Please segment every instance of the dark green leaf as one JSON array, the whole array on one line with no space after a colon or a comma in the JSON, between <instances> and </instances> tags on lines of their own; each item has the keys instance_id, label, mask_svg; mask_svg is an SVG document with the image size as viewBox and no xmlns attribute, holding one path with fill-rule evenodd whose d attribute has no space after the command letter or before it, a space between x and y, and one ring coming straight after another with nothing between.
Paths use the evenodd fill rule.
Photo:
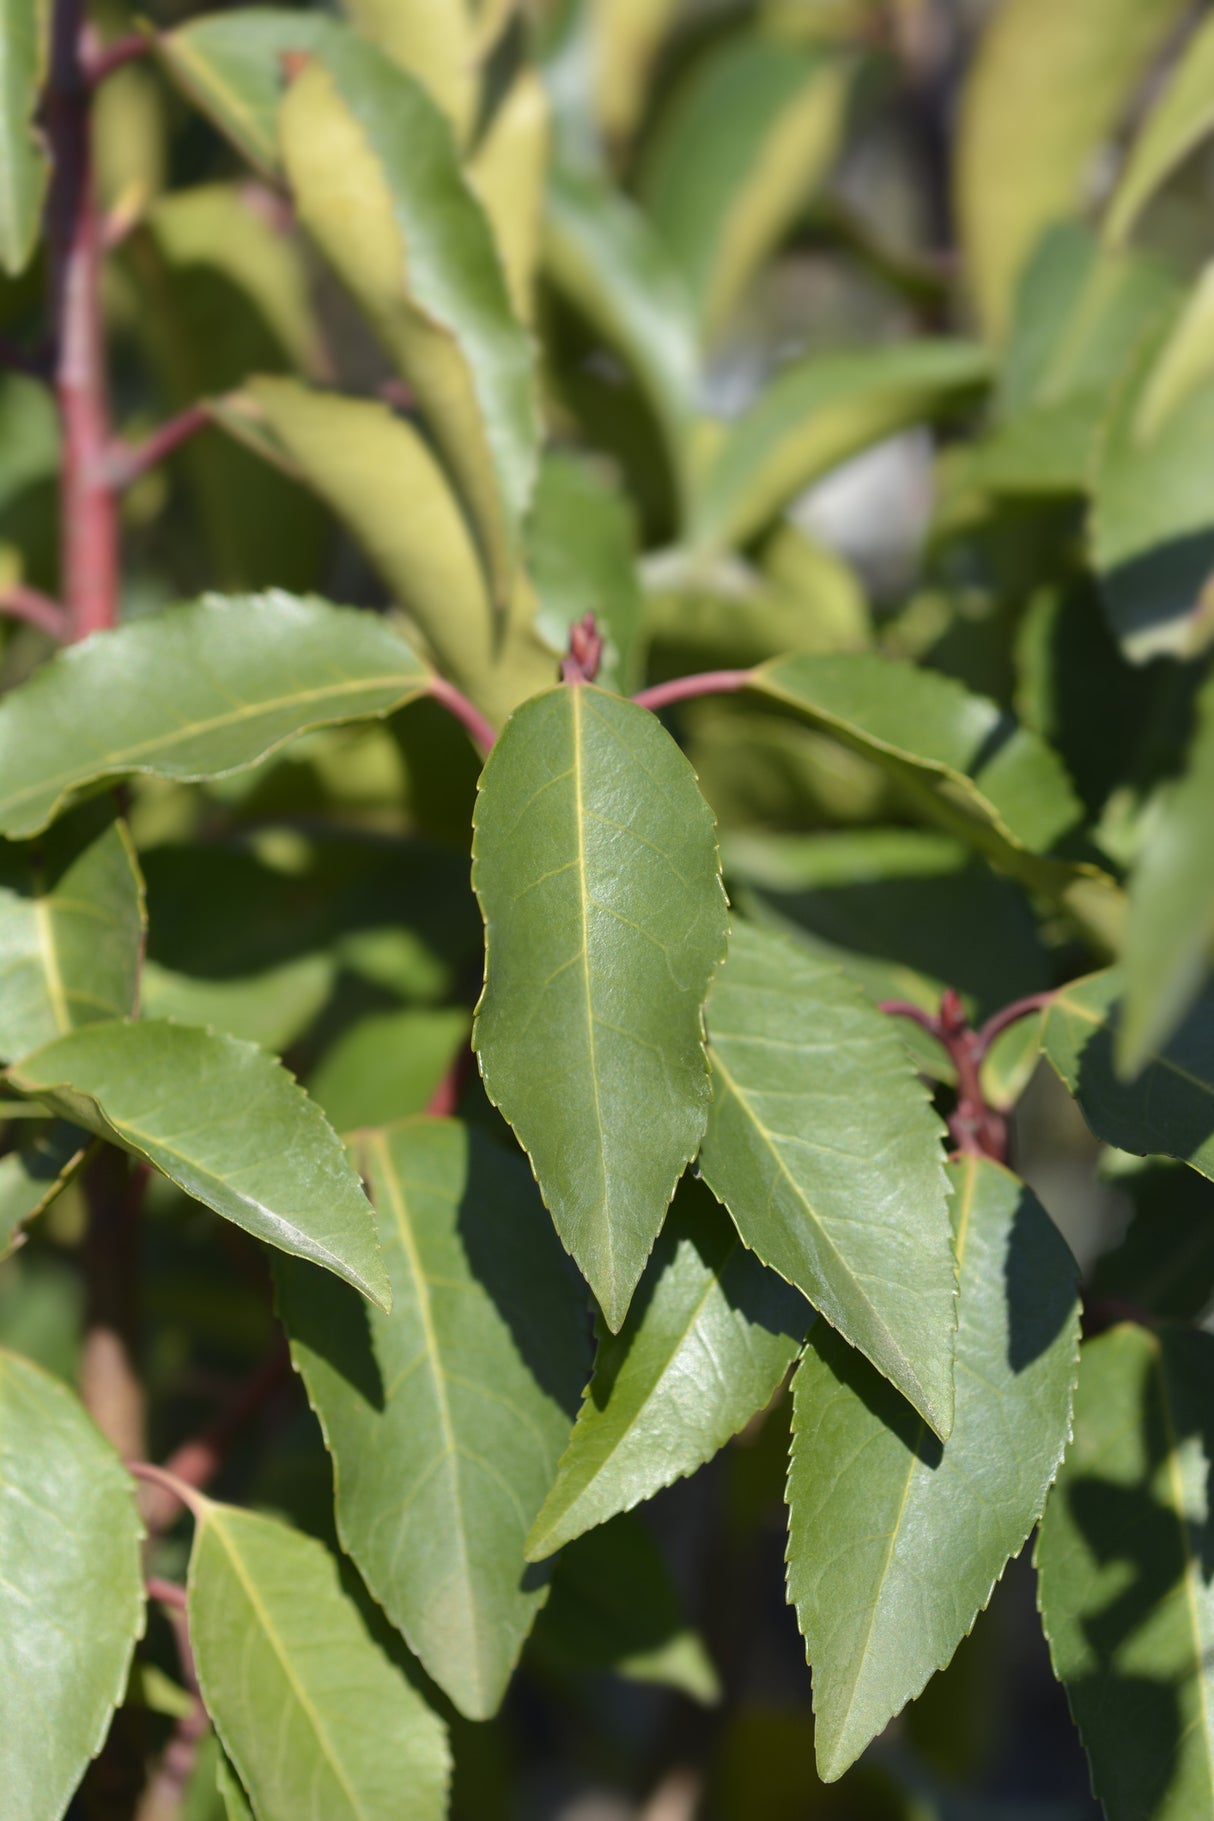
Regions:
<instances>
[{"instance_id":1,"label":"dark green leaf","mask_svg":"<svg viewBox=\"0 0 1214 1821\"><path fill-rule=\"evenodd\" d=\"M92 1132L147 1160L193 1197L268 1243L331 1269L374 1301L390 1306L388 1281L376 1239L373 1213L333 1131L321 1113L278 1062L253 1045L203 1030L166 1023L113 1022L88 1026L37 1051L8 1072L13 1083Z\"/></svg>"},{"instance_id":2,"label":"dark green leaf","mask_svg":"<svg viewBox=\"0 0 1214 1821\"><path fill-rule=\"evenodd\" d=\"M134 1484L70 1391L19 1355L0 1350L0 1727L3 1737L3 1808L17 1821L60 1821L90 1758L100 1750L125 1687L135 1642L143 1631L144 1607L140 1546L142 1530L134 1499Z\"/></svg>"},{"instance_id":3,"label":"dark green leaf","mask_svg":"<svg viewBox=\"0 0 1214 1821\"><path fill-rule=\"evenodd\" d=\"M618 1331L680 1175L699 1147L710 1093L703 1042L702 1007L709 981L726 948L727 919L712 819L685 758L649 712L597 689L576 684L533 698L516 711L490 755L482 780L475 820L473 881L487 926L486 979L473 1035L487 1089L527 1149L557 1230L597 1295L611 1330Z\"/></svg>"},{"instance_id":4,"label":"dark green leaf","mask_svg":"<svg viewBox=\"0 0 1214 1821\"><path fill-rule=\"evenodd\" d=\"M21 1229L45 1210L72 1178L84 1158L89 1139L78 1128L62 1121L47 1122L37 1121L28 1128L19 1127L20 1144L0 1160L0 1261L19 1245Z\"/></svg>"},{"instance_id":5,"label":"dark green leaf","mask_svg":"<svg viewBox=\"0 0 1214 1821\"><path fill-rule=\"evenodd\" d=\"M474 1130L451 1121L416 1120L361 1139L358 1150L378 1212L382 1247L393 1291L393 1314L367 1318L360 1303L315 1273L289 1267L279 1269L280 1303L294 1352L334 1460L339 1534L377 1600L460 1711L479 1720L495 1712L547 1587L544 1575L526 1570L522 1542L552 1480L586 1368L583 1301L556 1244L526 1165Z\"/></svg>"},{"instance_id":6,"label":"dark green leaf","mask_svg":"<svg viewBox=\"0 0 1214 1821\"><path fill-rule=\"evenodd\" d=\"M1140 1308L1166 1318L1185 1320L1201 1318L1214 1295L1214 1189L1204 1177L1176 1162L1156 1156L1142 1160L1114 1152L1104 1172L1116 1190L1128 1199L1134 1214L1122 1241L1099 1258L1087 1277L1087 1292L1097 1301Z\"/></svg>"},{"instance_id":7,"label":"dark green leaf","mask_svg":"<svg viewBox=\"0 0 1214 1821\"><path fill-rule=\"evenodd\" d=\"M816 1752L820 1775L833 1782L950 1658L1036 1523L1067 1443L1078 1358L1079 1318L1074 1261L1046 1213L1024 1185L990 1161L969 1158L952 1165L954 1231L959 1271L955 1423L943 1447L916 1421L871 1368L823 1325L814 1329L794 1381L793 1443L789 1479L788 1583L813 1671Z\"/></svg>"},{"instance_id":8,"label":"dark green leaf","mask_svg":"<svg viewBox=\"0 0 1214 1821\"><path fill-rule=\"evenodd\" d=\"M813 1314L799 1296L744 1249L735 1231L704 1188L690 1180L681 1188L619 1336L600 1329L594 1371L554 1482L527 1541L528 1558L538 1560L700 1467L769 1402L796 1355Z\"/></svg>"},{"instance_id":9,"label":"dark green leaf","mask_svg":"<svg viewBox=\"0 0 1214 1821\"><path fill-rule=\"evenodd\" d=\"M715 1096L699 1164L705 1179L729 1210L745 1244L797 1288L898 1387L941 1436L952 1426L955 1287L941 1143L942 1129L896 1030L842 974L817 962L780 936L739 924L732 934L729 959L712 989L707 1014Z\"/></svg>"},{"instance_id":10,"label":"dark green leaf","mask_svg":"<svg viewBox=\"0 0 1214 1821\"><path fill-rule=\"evenodd\" d=\"M43 136L35 131L34 122L48 61L50 10L45 0L5 0L0 9L0 34L4 48L0 80L0 265L10 276L20 273L32 257L38 237L49 173L49 160Z\"/></svg>"}]
</instances>

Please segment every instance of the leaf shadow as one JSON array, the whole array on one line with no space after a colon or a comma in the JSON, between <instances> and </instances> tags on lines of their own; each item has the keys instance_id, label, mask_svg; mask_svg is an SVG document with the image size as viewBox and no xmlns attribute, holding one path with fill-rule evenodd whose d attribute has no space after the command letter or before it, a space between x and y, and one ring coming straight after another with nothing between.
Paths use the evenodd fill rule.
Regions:
<instances>
[{"instance_id":1,"label":"leaf shadow","mask_svg":"<svg viewBox=\"0 0 1214 1821\"><path fill-rule=\"evenodd\" d=\"M1064 1239L1027 1186L1021 1183L1004 1256L1005 1305L1008 1325L1007 1346L1008 1365L1014 1374L1021 1374L1046 1352L1066 1326L1076 1318L1078 1268ZM1055 1250L1059 1257L1044 1269L1043 1250Z\"/></svg>"},{"instance_id":2,"label":"leaf shadow","mask_svg":"<svg viewBox=\"0 0 1214 1821\"><path fill-rule=\"evenodd\" d=\"M1191 1010L1156 1059L1149 1060L1139 1075L1127 1081L1117 1073L1115 1046L1121 1006L1116 1003L1082 1046L1075 1095L1095 1135L1139 1155L1162 1154L1186 1161L1214 1135L1214 1000L1208 992Z\"/></svg>"},{"instance_id":3,"label":"leaf shadow","mask_svg":"<svg viewBox=\"0 0 1214 1821\"><path fill-rule=\"evenodd\" d=\"M883 1426L890 1430L921 1463L934 1472L942 1465L944 1445L914 1408L871 1364L864 1356L823 1320L818 1320L811 1329L805 1348L817 1352L838 1382L847 1388Z\"/></svg>"},{"instance_id":4,"label":"leaf shadow","mask_svg":"<svg viewBox=\"0 0 1214 1821\"><path fill-rule=\"evenodd\" d=\"M315 1355L377 1413L385 1408L385 1385L373 1344L367 1302L358 1292L318 1266L285 1255L274 1257L276 1306L293 1343Z\"/></svg>"},{"instance_id":5,"label":"leaf shadow","mask_svg":"<svg viewBox=\"0 0 1214 1821\"><path fill-rule=\"evenodd\" d=\"M1197 641L1203 632L1209 632L1214 611L1214 591L1209 587L1214 576L1214 529L1208 528L1152 545L1148 550L1115 566L1104 577L1104 589L1112 622L1121 639L1141 638L1176 627L1182 641ZM1171 655L1188 655L1188 648Z\"/></svg>"}]
</instances>

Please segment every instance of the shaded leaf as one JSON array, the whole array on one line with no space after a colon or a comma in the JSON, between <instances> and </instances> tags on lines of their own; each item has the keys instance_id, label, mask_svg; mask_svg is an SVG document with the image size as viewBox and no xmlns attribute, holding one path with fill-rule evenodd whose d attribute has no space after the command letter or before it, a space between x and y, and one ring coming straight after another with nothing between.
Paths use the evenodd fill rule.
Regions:
<instances>
[{"instance_id":1,"label":"shaded leaf","mask_svg":"<svg viewBox=\"0 0 1214 1821\"><path fill-rule=\"evenodd\" d=\"M837 1336L820 1325L812 1332L793 1386L793 1439L789 1481L788 1584L813 1671L816 1752L820 1776L833 1782L951 1657L1039 1517L1069 1436L1072 1394L1078 1368L1079 1313L1074 1260L1050 1219L1027 1188L996 1163L970 1158L949 1166L955 1189L952 1212L959 1273L955 1423L943 1446L909 1415L890 1390Z\"/></svg>"},{"instance_id":2,"label":"shaded leaf","mask_svg":"<svg viewBox=\"0 0 1214 1821\"><path fill-rule=\"evenodd\" d=\"M136 771L188 781L254 766L277 747L311 727L368 716L383 717L426 691L427 673L398 634L376 615L275 592L253 597L208 597L93 637L60 653L0 702L0 830L12 837L38 833L78 792Z\"/></svg>"},{"instance_id":3,"label":"shaded leaf","mask_svg":"<svg viewBox=\"0 0 1214 1821\"><path fill-rule=\"evenodd\" d=\"M307 1086L338 1132L388 1125L422 1110L469 1038L470 1017L463 1008L453 1007L372 1013L354 1024L330 1047Z\"/></svg>"},{"instance_id":4,"label":"shaded leaf","mask_svg":"<svg viewBox=\"0 0 1214 1821\"><path fill-rule=\"evenodd\" d=\"M527 1539L528 1558L538 1560L700 1467L770 1401L797 1353L813 1314L799 1296L748 1252L705 1188L690 1180L681 1187L619 1336L600 1328L593 1375L550 1491Z\"/></svg>"},{"instance_id":5,"label":"shaded leaf","mask_svg":"<svg viewBox=\"0 0 1214 1821\"><path fill-rule=\"evenodd\" d=\"M188 1581L189 1625L203 1699L258 1816L336 1821L440 1821L445 1812L450 1763L444 1726L369 1634L356 1607L342 1590L336 1561L320 1544L281 1522L200 1498Z\"/></svg>"},{"instance_id":6,"label":"shaded leaf","mask_svg":"<svg viewBox=\"0 0 1214 1821\"><path fill-rule=\"evenodd\" d=\"M1211 1544L1208 1486L1214 1443L1209 1414L1214 1404L1214 1339L1203 1333L1122 1326L1084 1345L1076 1395L1074 1438L1046 1507L1036 1551L1041 1612L1055 1673L1063 1684L1090 1761L1093 1784L1110 1821L1177 1821L1206 1812L1214 1802L1214 1725L1211 1720L1210 1680L1214 1651L1214 1602L1208 1572Z\"/></svg>"},{"instance_id":7,"label":"shaded leaf","mask_svg":"<svg viewBox=\"0 0 1214 1821\"><path fill-rule=\"evenodd\" d=\"M55 826L37 845L0 843L0 1061L10 1061L83 1024L128 1015L136 1008L145 925L143 887L135 854L125 827L108 806L89 805Z\"/></svg>"},{"instance_id":8,"label":"shaded leaf","mask_svg":"<svg viewBox=\"0 0 1214 1821\"><path fill-rule=\"evenodd\" d=\"M38 237L49 174L49 160L43 136L35 129L34 120L48 64L50 11L48 0L5 0L0 10L0 30L5 50L0 71L0 265L9 276L20 273L32 257Z\"/></svg>"},{"instance_id":9,"label":"shaded leaf","mask_svg":"<svg viewBox=\"0 0 1214 1821\"><path fill-rule=\"evenodd\" d=\"M388 1283L376 1239L373 1213L330 1125L280 1063L254 1046L203 1029L158 1022L92 1024L35 1052L8 1071L12 1083L99 1136L150 1162L190 1195L268 1243L329 1268L378 1303L391 1304Z\"/></svg>"},{"instance_id":10,"label":"shaded leaf","mask_svg":"<svg viewBox=\"0 0 1214 1821\"><path fill-rule=\"evenodd\" d=\"M377 1600L460 1712L481 1720L495 1712L547 1588L545 1575L526 1570L522 1542L555 1472L586 1367L583 1300L551 1233L526 1165L475 1130L450 1121L417 1120L359 1139L358 1151L378 1212L382 1248L394 1294L391 1316L366 1315L361 1304L314 1273L287 1266L278 1275L280 1304L294 1353L334 1461L339 1535Z\"/></svg>"},{"instance_id":11,"label":"shaded leaf","mask_svg":"<svg viewBox=\"0 0 1214 1821\"><path fill-rule=\"evenodd\" d=\"M710 1094L701 1011L709 980L725 949L727 921L712 819L685 758L649 712L592 687L572 684L533 698L517 710L491 753L482 777L475 818L473 882L486 924L486 975L473 1036L487 1090L527 1149L557 1230L599 1299L610 1329L618 1331L679 1178L701 1142Z\"/></svg>"},{"instance_id":12,"label":"shaded leaf","mask_svg":"<svg viewBox=\"0 0 1214 1821\"><path fill-rule=\"evenodd\" d=\"M732 934L729 958L711 991L707 1014L714 1099L699 1164L706 1182L728 1209L746 1246L791 1283L892 1381L939 1434L947 1435L952 1423L955 1286L939 1122L894 1026L838 970L821 965L780 936L740 924Z\"/></svg>"},{"instance_id":13,"label":"shaded leaf","mask_svg":"<svg viewBox=\"0 0 1214 1821\"><path fill-rule=\"evenodd\" d=\"M84 1158L89 1140L78 1128L64 1121L36 1122L31 1129L19 1128L20 1144L0 1159L0 1261L11 1253L21 1241L21 1229L44 1211L72 1179Z\"/></svg>"},{"instance_id":14,"label":"shaded leaf","mask_svg":"<svg viewBox=\"0 0 1214 1821\"><path fill-rule=\"evenodd\" d=\"M1134 1213L1122 1241L1099 1257L1087 1276L1087 1292L1097 1301L1136 1307L1173 1320L1198 1320L1214 1297L1214 1191L1204 1177L1178 1163L1161 1157L1135 1158L1114 1151L1106 1159L1102 1174L1130 1203Z\"/></svg>"},{"instance_id":15,"label":"shaded leaf","mask_svg":"<svg viewBox=\"0 0 1214 1821\"><path fill-rule=\"evenodd\" d=\"M100 1750L124 1690L135 1643L143 1632L144 1604L140 1546L143 1531L135 1503L133 1482L69 1390L25 1358L0 1349L0 1716L4 1745L4 1807L23 1821L59 1821L90 1759Z\"/></svg>"},{"instance_id":16,"label":"shaded leaf","mask_svg":"<svg viewBox=\"0 0 1214 1821\"><path fill-rule=\"evenodd\" d=\"M1116 189L1106 211L1102 230L1107 241L1115 244L1126 240L1153 196L1214 127L1214 21L1206 19L1189 40L1130 148Z\"/></svg>"}]
</instances>

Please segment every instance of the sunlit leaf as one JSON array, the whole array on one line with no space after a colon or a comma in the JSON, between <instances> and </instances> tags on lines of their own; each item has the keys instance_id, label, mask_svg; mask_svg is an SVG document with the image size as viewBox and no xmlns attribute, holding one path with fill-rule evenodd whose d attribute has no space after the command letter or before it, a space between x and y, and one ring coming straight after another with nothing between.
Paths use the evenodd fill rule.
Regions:
<instances>
[{"instance_id":1,"label":"sunlit leaf","mask_svg":"<svg viewBox=\"0 0 1214 1821\"><path fill-rule=\"evenodd\" d=\"M468 167L468 178L482 202L495 236L514 308L521 321L529 321L533 313L535 280L540 256L545 189L550 143L550 112L546 92L536 72L523 70L493 116Z\"/></svg>"},{"instance_id":2,"label":"sunlit leaf","mask_svg":"<svg viewBox=\"0 0 1214 1821\"><path fill-rule=\"evenodd\" d=\"M20 273L32 257L39 232L50 164L44 140L33 126L47 67L49 49L50 7L46 0L5 0L0 9L0 36L5 47L0 72L0 265L9 275Z\"/></svg>"},{"instance_id":3,"label":"sunlit leaf","mask_svg":"<svg viewBox=\"0 0 1214 1821\"><path fill-rule=\"evenodd\" d=\"M396 63L416 78L449 118L460 140L466 137L475 114L479 87L474 22L469 0L342 0L343 9L362 33L377 44Z\"/></svg>"},{"instance_id":4,"label":"sunlit leaf","mask_svg":"<svg viewBox=\"0 0 1214 1821\"><path fill-rule=\"evenodd\" d=\"M1126 239L1158 190L1214 127L1214 21L1207 19L1193 34L1133 142L1104 219L1104 237L1115 244Z\"/></svg>"}]
</instances>

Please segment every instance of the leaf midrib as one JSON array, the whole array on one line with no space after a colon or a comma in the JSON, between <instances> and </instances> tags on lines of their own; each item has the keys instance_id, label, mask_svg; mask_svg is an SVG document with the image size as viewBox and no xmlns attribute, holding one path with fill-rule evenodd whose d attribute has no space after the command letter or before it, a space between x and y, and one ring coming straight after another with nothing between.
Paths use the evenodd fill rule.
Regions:
<instances>
[{"instance_id":1,"label":"leaf midrib","mask_svg":"<svg viewBox=\"0 0 1214 1821\"><path fill-rule=\"evenodd\" d=\"M574 818L576 833L576 861L579 881L580 957L584 990L588 1059L594 1099L594 1111L602 1185L600 1212L606 1212L609 1198L607 1172L603 1139L604 1129L597 1058L589 947L589 894L585 842L585 813L583 779L582 685L566 686L565 695L570 701L572 720ZM615 1247L611 1220L608 1216L602 1223L608 1273L614 1297L616 1272Z\"/></svg>"}]
</instances>

